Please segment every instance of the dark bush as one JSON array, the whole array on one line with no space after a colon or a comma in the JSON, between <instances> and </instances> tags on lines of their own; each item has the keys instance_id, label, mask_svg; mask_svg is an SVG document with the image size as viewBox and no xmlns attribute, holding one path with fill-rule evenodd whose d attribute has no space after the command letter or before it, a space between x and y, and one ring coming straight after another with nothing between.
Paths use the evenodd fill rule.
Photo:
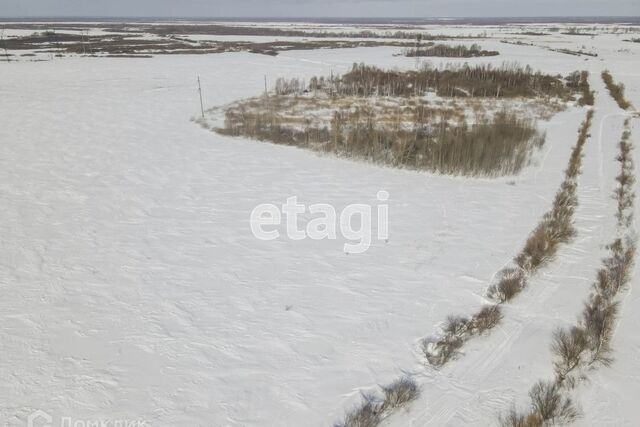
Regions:
<instances>
[{"instance_id":1,"label":"dark bush","mask_svg":"<svg viewBox=\"0 0 640 427\"><path fill-rule=\"evenodd\" d=\"M510 300L520 292L525 287L526 279L523 268L508 268L500 271L498 282L490 287L488 293L490 297L500 302L506 302Z\"/></svg>"},{"instance_id":2,"label":"dark bush","mask_svg":"<svg viewBox=\"0 0 640 427\"><path fill-rule=\"evenodd\" d=\"M575 407L571 399L562 395L560 387L557 383L540 381L531 389L529 395L531 399L532 412L544 422L559 424L567 424L576 420L579 416L579 412Z\"/></svg>"},{"instance_id":3,"label":"dark bush","mask_svg":"<svg viewBox=\"0 0 640 427\"><path fill-rule=\"evenodd\" d=\"M489 330L496 326L500 321L502 319L502 315L500 306L496 304L493 305L485 306L477 313L473 316L472 321L472 327L474 333L479 334Z\"/></svg>"},{"instance_id":4,"label":"dark bush","mask_svg":"<svg viewBox=\"0 0 640 427\"><path fill-rule=\"evenodd\" d=\"M566 379L567 375L581 364L583 355L588 348L588 342L587 335L584 329L574 326L568 330L558 329L554 332L553 336L552 351L556 358L554 364L559 383L561 383Z\"/></svg>"},{"instance_id":5,"label":"dark bush","mask_svg":"<svg viewBox=\"0 0 640 427\"><path fill-rule=\"evenodd\" d=\"M456 45L436 44L423 47L405 50L405 56L410 57L442 57L465 58L475 57L494 56L500 55L498 51L491 51L483 50L479 45L474 44L469 47L465 45Z\"/></svg>"},{"instance_id":6,"label":"dark bush","mask_svg":"<svg viewBox=\"0 0 640 427\"><path fill-rule=\"evenodd\" d=\"M434 366L441 366L447 363L455 354L458 349L461 348L464 342L461 337L457 336L446 335L446 336L435 342L430 342L426 339L423 343L423 350L429 363Z\"/></svg>"},{"instance_id":7,"label":"dark bush","mask_svg":"<svg viewBox=\"0 0 640 427\"><path fill-rule=\"evenodd\" d=\"M371 396L365 396L365 400L362 405L354 409L346 415L344 422L336 424L335 427L377 427L381 421L380 406Z\"/></svg>"},{"instance_id":8,"label":"dark bush","mask_svg":"<svg viewBox=\"0 0 640 427\"><path fill-rule=\"evenodd\" d=\"M610 94L614 99L617 103L621 109L626 110L631 107L631 103L625 99L624 94L625 87L622 83L618 84L615 83L612 76L608 70L604 70L601 75L604 82Z\"/></svg>"},{"instance_id":9,"label":"dark bush","mask_svg":"<svg viewBox=\"0 0 640 427\"><path fill-rule=\"evenodd\" d=\"M389 411L403 406L418 398L419 394L419 389L416 382L406 376L395 381L387 386L383 387L384 395L384 400L382 405L383 411Z\"/></svg>"}]
</instances>

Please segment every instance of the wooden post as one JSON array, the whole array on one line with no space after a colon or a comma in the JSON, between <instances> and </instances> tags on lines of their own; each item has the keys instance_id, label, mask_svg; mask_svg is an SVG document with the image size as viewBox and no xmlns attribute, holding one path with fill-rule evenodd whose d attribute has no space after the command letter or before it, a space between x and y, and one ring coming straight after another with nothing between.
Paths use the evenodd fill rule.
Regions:
<instances>
[{"instance_id":1,"label":"wooden post","mask_svg":"<svg viewBox=\"0 0 640 427\"><path fill-rule=\"evenodd\" d=\"M204 110L203 105L202 92L200 80L199 75L197 79L198 83L198 88L200 100L201 110L202 118L204 118Z\"/></svg>"},{"instance_id":2,"label":"wooden post","mask_svg":"<svg viewBox=\"0 0 640 427\"><path fill-rule=\"evenodd\" d=\"M264 92L265 98L268 97L267 81L267 77L268 76L264 75Z\"/></svg>"}]
</instances>

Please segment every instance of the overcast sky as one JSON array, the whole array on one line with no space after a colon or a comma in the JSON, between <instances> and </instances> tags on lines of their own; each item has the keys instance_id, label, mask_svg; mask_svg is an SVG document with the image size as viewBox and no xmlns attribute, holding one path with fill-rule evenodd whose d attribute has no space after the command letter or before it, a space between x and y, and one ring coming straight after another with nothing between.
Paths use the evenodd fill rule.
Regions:
<instances>
[{"instance_id":1,"label":"overcast sky","mask_svg":"<svg viewBox=\"0 0 640 427\"><path fill-rule=\"evenodd\" d=\"M244 0L0 0L0 16L5 17L194 17L398 17L420 18L437 17L496 17L539 16L640 16L640 0L432 0Z\"/></svg>"}]
</instances>

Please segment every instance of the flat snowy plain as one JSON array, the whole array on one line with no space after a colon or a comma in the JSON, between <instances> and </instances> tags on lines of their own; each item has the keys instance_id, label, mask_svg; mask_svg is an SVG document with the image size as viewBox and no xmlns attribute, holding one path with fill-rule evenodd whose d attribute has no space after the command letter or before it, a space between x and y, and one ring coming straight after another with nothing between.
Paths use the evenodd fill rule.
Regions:
<instances>
[{"instance_id":1,"label":"flat snowy plain","mask_svg":"<svg viewBox=\"0 0 640 427\"><path fill-rule=\"evenodd\" d=\"M387 426L437 426L496 425L497 416L513 404L524 405L530 385L553 374L549 346L553 329L575 321L615 227L613 191L618 165L615 160L624 117L605 89L599 74L606 67L626 88L627 99L640 106L640 44L621 41L627 35L603 34L594 37L559 35L521 39L539 44L597 51L598 58L566 55L532 46L505 45L494 39L481 42L482 48L500 50L501 56L468 62L516 61L553 74L589 69L592 88L596 90L596 111L579 186L578 235L506 310L503 325L491 335L468 342L462 357L438 371L424 364L419 340L435 331L448 314L470 314L481 305L492 275L511 259L550 204L561 179L585 109L572 107L539 125L547 130L547 142L535 163L518 176L495 179L464 179L391 169L327 157L293 148L221 136L202 128L191 120L200 113L196 77L202 78L205 107L218 107L262 92L265 78L306 77L346 71L355 62L402 68L413 68L416 60L397 56L399 48L292 51L273 57L243 53L159 56L148 59L70 57L41 62L0 62L0 424L23 425L34 410L79 420L143 420L153 426L330 426L361 400L361 395L406 373L413 375L421 388L421 399L383 422ZM248 216L258 203L282 204L293 195L303 204L330 203L340 210L349 203L375 203L378 190L390 192L390 241L374 243L365 254L347 255L342 250L343 241L258 241L251 233ZM640 424L637 402L640 395L640 299L636 278L626 294L614 342L615 364L596 371L576 389L584 426L634 426ZM640 148L640 126L634 121L632 141ZM458 27L448 31L477 32L477 28Z\"/></svg>"}]
</instances>

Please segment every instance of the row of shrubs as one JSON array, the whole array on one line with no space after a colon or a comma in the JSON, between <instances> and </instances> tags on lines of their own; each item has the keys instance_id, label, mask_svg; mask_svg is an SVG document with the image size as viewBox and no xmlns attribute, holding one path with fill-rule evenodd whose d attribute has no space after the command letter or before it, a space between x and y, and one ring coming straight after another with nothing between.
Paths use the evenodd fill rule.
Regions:
<instances>
[{"instance_id":1,"label":"row of shrubs","mask_svg":"<svg viewBox=\"0 0 640 427\"><path fill-rule=\"evenodd\" d=\"M490 64L479 64L472 66L468 64L449 64L443 68L436 68L426 64L418 71L406 71L384 70L377 67L363 64L354 64L351 71L328 82L332 84L330 91L342 95L375 96L379 95L390 96L413 96L433 90L440 96L477 97L494 97L498 98L521 97L538 97L545 96L563 98L570 97L571 91L560 77L533 71L529 66L523 67L515 63L505 63L496 68Z\"/></svg>"},{"instance_id":2,"label":"row of shrubs","mask_svg":"<svg viewBox=\"0 0 640 427\"><path fill-rule=\"evenodd\" d=\"M625 123L625 129L619 145L620 154L617 158L622 170L616 179L618 183L614 196L618 201L616 216L618 223L618 235L623 237L618 237L608 246L609 254L602 262L588 299L577 324L567 328L561 328L554 331L551 349L554 359L555 377L553 381L539 382L532 388L529 394L531 400L530 407L524 412L518 412L514 407L500 420L503 427L538 427L551 424L564 424L574 421L580 414L574 403L568 395L568 390L574 387L580 371L598 366L609 366L613 361L611 343L617 317L619 303L616 299L619 293L629 283L634 263L636 247L631 221L633 215L634 185L634 168L631 153L632 147L630 142L629 121Z\"/></svg>"},{"instance_id":3,"label":"row of shrubs","mask_svg":"<svg viewBox=\"0 0 640 427\"><path fill-rule=\"evenodd\" d=\"M514 113L502 111L490 117L478 116L473 124L461 123L453 126L444 121L433 123L433 113L420 104L411 108L410 123L402 122L397 115L407 113L407 108L397 111L391 124L381 124L380 113L372 109L342 109L334 111L333 117L328 126L320 126L307 122L290 122L290 118L282 117L276 109L248 110L240 108L231 108L226 111L225 127L216 131L226 135L243 136L285 145L291 145L353 159L357 159L390 166L435 172L444 174L474 176L492 176L516 174L529 163L534 152L544 146L545 134L538 131L534 121L520 118ZM282 81L279 88L289 88Z\"/></svg>"},{"instance_id":4,"label":"row of shrubs","mask_svg":"<svg viewBox=\"0 0 640 427\"><path fill-rule=\"evenodd\" d=\"M577 192L578 179L581 169L583 154L583 148L589 137L589 130L591 126L594 112L590 110L580 128L577 141L571 153L568 167L565 171L565 177L554 199L551 210L547 212L526 241L522 250L514 259L514 266L505 268L499 276L498 282L490 287L488 296L501 303L508 302L518 294L526 286L526 278L531 275L554 258L560 245L569 241L575 234L573 223L574 212L578 205Z\"/></svg>"},{"instance_id":5,"label":"row of shrubs","mask_svg":"<svg viewBox=\"0 0 640 427\"><path fill-rule=\"evenodd\" d=\"M631 107L631 103L625 99L624 93L625 87L623 83L616 84L614 81L612 76L608 70L604 70L601 75L604 82L610 94L614 99L617 103L621 109L626 110Z\"/></svg>"},{"instance_id":6,"label":"row of shrubs","mask_svg":"<svg viewBox=\"0 0 640 427\"><path fill-rule=\"evenodd\" d=\"M571 88L581 93L581 97L578 101L578 105L584 106L586 105L593 106L594 102L594 91L591 90L588 79L589 75L588 71L577 71L567 76L567 85Z\"/></svg>"},{"instance_id":7,"label":"row of shrubs","mask_svg":"<svg viewBox=\"0 0 640 427\"><path fill-rule=\"evenodd\" d=\"M556 382L562 384L574 370L585 365L591 366L596 363L607 365L612 361L610 343L618 310L618 304L615 299L619 292L628 283L633 266L636 246L631 234L633 214L633 205L635 197L634 188L635 179L633 161L631 155L632 146L630 142L629 120L627 119L624 132L619 144L620 153L616 160L620 163L620 174L616 177L617 185L613 195L617 202L616 216L619 234L626 237L618 237L608 246L609 256L603 260L602 265L597 274L597 278L592 287L592 293L585 305L579 324L568 329L560 329L554 332L552 351L555 357Z\"/></svg>"},{"instance_id":8,"label":"row of shrubs","mask_svg":"<svg viewBox=\"0 0 640 427\"><path fill-rule=\"evenodd\" d=\"M571 86L570 81L561 77L535 71L529 66L522 67L517 63L505 63L497 67L490 64L447 64L441 68L436 68L425 62L419 70L398 71L381 69L375 66L354 63L351 70L343 75L315 76L311 78L308 85L298 79L279 79L275 92L280 95L301 94L306 91L316 93L321 92L333 96L387 96L410 97L423 95L428 91L435 91L439 96L454 97L488 97L503 98L524 97L528 98L545 97L555 97L568 100L579 89L577 85ZM421 49L420 53L432 48L443 54L445 49L461 50L464 46L454 47L443 45L436 45L431 48Z\"/></svg>"},{"instance_id":9,"label":"row of shrubs","mask_svg":"<svg viewBox=\"0 0 640 427\"><path fill-rule=\"evenodd\" d=\"M525 288L528 278L555 256L560 244L566 243L574 236L573 215L578 203L577 196L577 179L581 168L584 146L588 138L594 111L590 110L580 129L577 142L573 149L563 183L556 194L551 210L545 214L540 222L528 238L521 252L514 258L513 265L505 268L497 274L498 282L488 288L488 296L497 302L483 307L472 317L448 316L440 336L427 338L423 342L423 350L428 362L435 366L442 366L452 358L465 341L495 327L502 320L500 305L511 300Z\"/></svg>"},{"instance_id":10,"label":"row of shrubs","mask_svg":"<svg viewBox=\"0 0 640 427\"><path fill-rule=\"evenodd\" d=\"M433 44L429 46L410 49L406 50L403 54L407 57L441 57L464 58L478 57L495 56L499 55L499 51L493 51L483 50L479 44L472 44L471 46L461 45Z\"/></svg>"},{"instance_id":11,"label":"row of shrubs","mask_svg":"<svg viewBox=\"0 0 640 427\"><path fill-rule=\"evenodd\" d=\"M416 383L408 377L403 377L382 388L382 396L371 394L367 394L363 396L363 402L358 406L346 414L343 421L335 424L334 427L376 427L395 410L403 407L418 398L420 392Z\"/></svg>"}]
</instances>

